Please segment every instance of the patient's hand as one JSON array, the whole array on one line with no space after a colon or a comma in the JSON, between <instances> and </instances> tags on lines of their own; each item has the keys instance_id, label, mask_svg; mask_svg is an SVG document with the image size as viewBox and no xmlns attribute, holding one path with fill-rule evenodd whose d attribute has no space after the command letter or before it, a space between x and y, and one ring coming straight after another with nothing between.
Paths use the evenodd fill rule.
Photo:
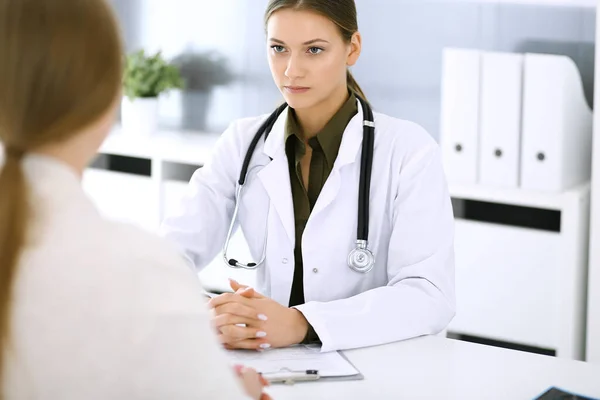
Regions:
<instances>
[{"instance_id":1,"label":"patient's hand","mask_svg":"<svg viewBox=\"0 0 600 400\"><path fill-rule=\"evenodd\" d=\"M236 365L234 368L237 375L241 382L245 392L251 399L256 400L272 400L272 398L267 394L263 392L264 387L268 386L268 382L260 375L253 369L244 367L245 366Z\"/></svg>"}]
</instances>

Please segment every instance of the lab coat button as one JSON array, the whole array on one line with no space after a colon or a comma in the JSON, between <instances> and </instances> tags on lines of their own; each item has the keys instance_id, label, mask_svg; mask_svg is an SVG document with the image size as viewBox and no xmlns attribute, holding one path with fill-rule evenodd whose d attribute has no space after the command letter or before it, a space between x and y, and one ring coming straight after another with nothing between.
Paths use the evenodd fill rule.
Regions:
<instances>
[{"instance_id":1,"label":"lab coat button","mask_svg":"<svg viewBox=\"0 0 600 400\"><path fill-rule=\"evenodd\" d=\"M313 268L312 272L313 270L313 273L318 273L318 269L317 268Z\"/></svg>"},{"instance_id":2,"label":"lab coat button","mask_svg":"<svg viewBox=\"0 0 600 400\"><path fill-rule=\"evenodd\" d=\"M282 262L283 264L287 264L288 263L288 259L286 258L282 258Z\"/></svg>"}]
</instances>

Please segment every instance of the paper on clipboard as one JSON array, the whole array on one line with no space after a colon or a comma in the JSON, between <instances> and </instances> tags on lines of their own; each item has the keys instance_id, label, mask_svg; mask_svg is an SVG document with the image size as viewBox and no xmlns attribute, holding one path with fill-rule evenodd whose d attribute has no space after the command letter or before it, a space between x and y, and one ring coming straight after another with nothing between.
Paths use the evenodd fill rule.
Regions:
<instances>
[{"instance_id":1,"label":"paper on clipboard","mask_svg":"<svg viewBox=\"0 0 600 400\"><path fill-rule=\"evenodd\" d=\"M311 346L300 345L287 348L273 349L260 352L249 350L235 350L229 351L230 356L234 362L253 368L262 374L276 373L283 370L295 371L318 370L320 376L324 378L331 377L347 377L361 375L359 371L346 359L338 352L333 352L321 353L319 346Z\"/></svg>"}]
</instances>

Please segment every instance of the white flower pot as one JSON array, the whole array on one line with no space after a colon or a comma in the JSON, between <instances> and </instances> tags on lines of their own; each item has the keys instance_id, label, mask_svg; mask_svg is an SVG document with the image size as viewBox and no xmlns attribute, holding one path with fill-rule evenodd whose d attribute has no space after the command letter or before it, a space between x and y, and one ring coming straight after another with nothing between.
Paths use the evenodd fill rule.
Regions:
<instances>
[{"instance_id":1,"label":"white flower pot","mask_svg":"<svg viewBox=\"0 0 600 400\"><path fill-rule=\"evenodd\" d=\"M137 98L132 101L125 96L122 101L121 116L121 121L123 132L128 135L145 136L149 136L154 134L158 131L159 103L158 98Z\"/></svg>"}]
</instances>

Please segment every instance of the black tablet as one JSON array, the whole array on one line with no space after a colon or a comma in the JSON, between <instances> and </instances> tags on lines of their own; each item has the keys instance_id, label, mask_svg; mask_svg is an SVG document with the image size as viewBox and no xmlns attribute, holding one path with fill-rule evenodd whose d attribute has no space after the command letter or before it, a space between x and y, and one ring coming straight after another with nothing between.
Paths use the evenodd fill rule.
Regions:
<instances>
[{"instance_id":1,"label":"black tablet","mask_svg":"<svg viewBox=\"0 0 600 400\"><path fill-rule=\"evenodd\" d=\"M538 397L533 400L600 400L600 399L596 399L588 397L581 396L574 393L571 393L555 387L552 387Z\"/></svg>"}]
</instances>

